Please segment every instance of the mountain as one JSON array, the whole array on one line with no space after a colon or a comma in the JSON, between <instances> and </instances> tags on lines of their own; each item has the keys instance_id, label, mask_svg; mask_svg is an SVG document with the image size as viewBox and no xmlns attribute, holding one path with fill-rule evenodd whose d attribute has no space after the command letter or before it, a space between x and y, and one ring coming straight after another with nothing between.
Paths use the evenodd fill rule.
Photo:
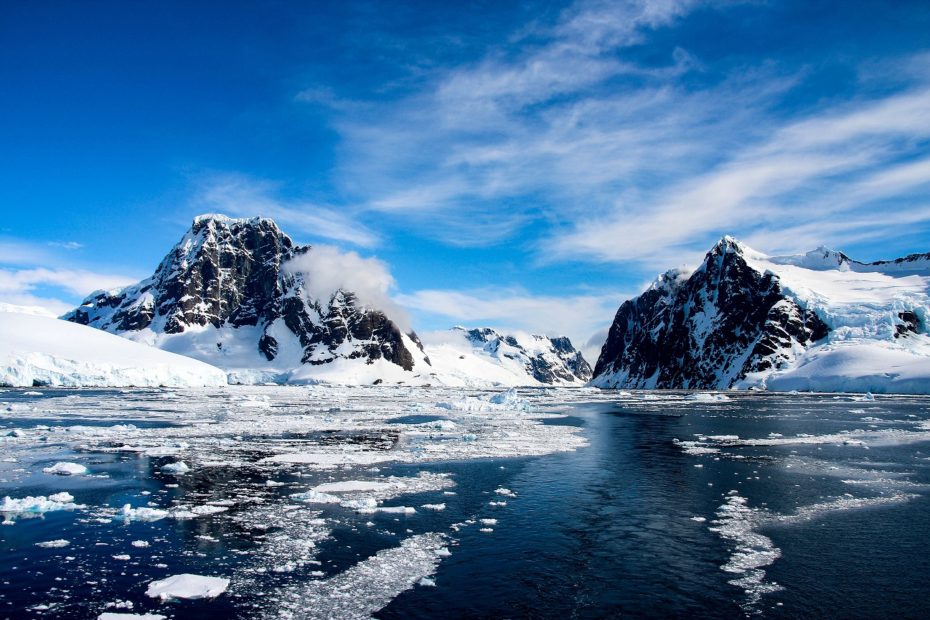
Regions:
<instances>
[{"instance_id":1,"label":"mountain","mask_svg":"<svg viewBox=\"0 0 930 620\"><path fill-rule=\"evenodd\" d=\"M591 368L567 337L551 337L521 333L505 333L489 328L467 329L463 327L456 327L450 331L430 334L425 345L435 370L433 378L436 382L452 385L476 386L481 385L533 386L542 385L580 385L591 379Z\"/></svg>"},{"instance_id":2,"label":"mountain","mask_svg":"<svg viewBox=\"0 0 930 620\"><path fill-rule=\"evenodd\" d=\"M5 306L0 315L0 385L10 386L123 387L153 387L164 386L179 387L218 386L227 384L226 374L219 369L199 361L162 351L97 330L33 312L21 313L17 308Z\"/></svg>"},{"instance_id":3,"label":"mountain","mask_svg":"<svg viewBox=\"0 0 930 620\"><path fill-rule=\"evenodd\" d=\"M594 370L592 385L603 387L690 389L765 388L775 390L855 391L930 393L930 338L926 332L930 312L930 254L917 254L892 261L861 263L824 247L799 256L766 256L727 236L708 252L702 264L695 271L673 270L659 276L643 294L620 305Z\"/></svg>"},{"instance_id":4,"label":"mountain","mask_svg":"<svg viewBox=\"0 0 930 620\"><path fill-rule=\"evenodd\" d=\"M162 261L151 277L123 289L94 292L63 318L210 363L228 371L233 382L282 381L314 381L318 375L330 381L345 378L348 382L401 381L415 369L429 368L430 364L414 331L405 332L384 311L359 298L356 292L338 288L320 293L319 287L295 266L295 262L315 259L311 246L298 246L269 218L234 219L212 214L196 217L190 229Z\"/></svg>"}]
</instances>

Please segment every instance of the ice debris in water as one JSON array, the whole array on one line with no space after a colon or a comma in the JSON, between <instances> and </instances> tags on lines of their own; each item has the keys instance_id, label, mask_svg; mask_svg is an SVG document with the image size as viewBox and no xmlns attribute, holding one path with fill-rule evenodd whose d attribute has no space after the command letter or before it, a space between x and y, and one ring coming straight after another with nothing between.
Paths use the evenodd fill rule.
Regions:
<instances>
[{"instance_id":1,"label":"ice debris in water","mask_svg":"<svg viewBox=\"0 0 930 620\"><path fill-rule=\"evenodd\" d=\"M165 579L154 581L150 583L146 592L147 596L164 600L172 598L185 599L197 599L214 598L225 592L229 585L229 579L219 577L207 576L186 573L169 577Z\"/></svg>"},{"instance_id":2,"label":"ice debris in water","mask_svg":"<svg viewBox=\"0 0 930 620\"><path fill-rule=\"evenodd\" d=\"M384 607L401 593L433 575L441 560L440 550L445 548L446 537L438 532L413 536L404 540L399 547L385 549L353 566L345 571L328 579L294 584L286 588L278 609L267 609L267 617L288 619L301 618L338 618L342 620L368 619L376 612Z\"/></svg>"},{"instance_id":3,"label":"ice debris in water","mask_svg":"<svg viewBox=\"0 0 930 620\"><path fill-rule=\"evenodd\" d=\"M189 472L191 468L183 461L177 461L162 466L161 469L162 471L175 474L183 474Z\"/></svg>"},{"instance_id":4,"label":"ice debris in water","mask_svg":"<svg viewBox=\"0 0 930 620\"><path fill-rule=\"evenodd\" d=\"M98 616L98 620L166 620L166 616L159 614L150 614L148 613L142 614L124 613L116 612L103 612Z\"/></svg>"},{"instance_id":5,"label":"ice debris in water","mask_svg":"<svg viewBox=\"0 0 930 620\"><path fill-rule=\"evenodd\" d=\"M54 511L83 509L83 505L75 504L73 496L65 491L47 496L32 496L16 499L6 496L0 504L0 510L11 522L13 517L20 516L37 515Z\"/></svg>"},{"instance_id":6,"label":"ice debris in water","mask_svg":"<svg viewBox=\"0 0 930 620\"><path fill-rule=\"evenodd\" d=\"M720 569L739 576L728 582L743 589L748 597L743 608L753 612L764 594L783 590L779 584L765 581L765 568L781 557L781 551L770 538L759 533L759 529L772 525L788 525L806 522L828 513L856 509L889 505L908 501L920 496L900 493L887 496L857 498L849 495L828 501L797 508L793 514L777 514L761 508L750 508L747 504L747 499L739 495L738 491L732 489L727 495L726 502L717 510L717 518L709 529L734 544L730 559Z\"/></svg>"},{"instance_id":7,"label":"ice debris in water","mask_svg":"<svg viewBox=\"0 0 930 620\"><path fill-rule=\"evenodd\" d=\"M455 411L479 412L492 411L530 411L530 405L528 400L520 397L515 388L485 398L469 396L459 400L438 402L435 407Z\"/></svg>"},{"instance_id":8,"label":"ice debris in water","mask_svg":"<svg viewBox=\"0 0 930 620\"><path fill-rule=\"evenodd\" d=\"M755 531L765 519L765 510L748 507L746 498L739 496L736 491L730 491L725 504L721 505L710 530L734 544L734 548L727 563L721 566L721 570L739 576L728 583L743 589L747 595L747 606L752 607L756 605L764 594L778 591L783 588L776 583L765 581L766 574L764 568L775 562L781 555L781 551L776 547L771 539Z\"/></svg>"},{"instance_id":9,"label":"ice debris in water","mask_svg":"<svg viewBox=\"0 0 930 620\"><path fill-rule=\"evenodd\" d=\"M702 402L723 402L728 401L731 399L724 394L708 392L699 392L697 393L693 393L685 396L685 400L688 400Z\"/></svg>"},{"instance_id":10,"label":"ice debris in water","mask_svg":"<svg viewBox=\"0 0 930 620\"><path fill-rule=\"evenodd\" d=\"M43 472L47 474L62 475L79 475L86 474L88 471L87 467L77 463L69 462L58 462L52 466L43 468Z\"/></svg>"},{"instance_id":11,"label":"ice debris in water","mask_svg":"<svg viewBox=\"0 0 930 620\"><path fill-rule=\"evenodd\" d=\"M305 492L291 494L290 496L292 499L309 503L339 503L343 500L336 495L320 492L312 489Z\"/></svg>"},{"instance_id":12,"label":"ice debris in water","mask_svg":"<svg viewBox=\"0 0 930 620\"><path fill-rule=\"evenodd\" d=\"M122 508L121 513L126 520L145 521L156 521L168 517L170 513L166 510L146 507L132 508L131 504L126 503Z\"/></svg>"},{"instance_id":13,"label":"ice debris in water","mask_svg":"<svg viewBox=\"0 0 930 620\"><path fill-rule=\"evenodd\" d=\"M70 545L70 541L63 539L58 539L54 540L35 543L36 546L42 548L61 548Z\"/></svg>"}]
</instances>

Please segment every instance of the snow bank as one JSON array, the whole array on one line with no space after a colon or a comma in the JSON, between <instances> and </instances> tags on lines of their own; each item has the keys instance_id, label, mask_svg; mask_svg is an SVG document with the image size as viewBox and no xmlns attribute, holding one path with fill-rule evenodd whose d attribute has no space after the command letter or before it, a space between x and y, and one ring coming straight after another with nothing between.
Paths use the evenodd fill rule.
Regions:
<instances>
[{"instance_id":1,"label":"snow bank","mask_svg":"<svg viewBox=\"0 0 930 620\"><path fill-rule=\"evenodd\" d=\"M173 598L184 599L197 599L214 598L224 593L229 585L230 579L192 574L179 574L160 580L151 582L146 592L147 596L164 600Z\"/></svg>"},{"instance_id":2,"label":"snow bank","mask_svg":"<svg viewBox=\"0 0 930 620\"><path fill-rule=\"evenodd\" d=\"M225 372L205 363L145 346L93 328L49 317L6 312L0 314L0 385L15 386L47 385L73 387L94 387L165 386L182 387L227 385Z\"/></svg>"}]
</instances>

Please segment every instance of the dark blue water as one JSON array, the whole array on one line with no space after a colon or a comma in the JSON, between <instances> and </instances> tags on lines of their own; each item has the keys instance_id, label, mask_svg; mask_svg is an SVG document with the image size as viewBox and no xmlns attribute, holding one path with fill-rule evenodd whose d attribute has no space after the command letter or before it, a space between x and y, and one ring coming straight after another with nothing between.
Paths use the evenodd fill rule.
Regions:
<instances>
[{"instance_id":1,"label":"dark blue water","mask_svg":"<svg viewBox=\"0 0 930 620\"><path fill-rule=\"evenodd\" d=\"M930 419L930 400L883 398L873 402L854 402L849 397L745 395L723 403L642 401L598 402L554 407L571 415L551 422L581 426L591 445L578 451L531 458L449 462L381 467L380 475L414 475L422 470L453 474L455 495L432 492L403 496L393 504L446 503L444 512L421 511L409 517L392 514L359 515L338 506L322 507L323 515L339 523L321 546L314 569L332 576L414 534L449 530L450 524L476 517L498 519L491 533L463 527L435 576L436 587L412 587L375 615L380 618L517 618L700 617L925 618L930 614L930 444L921 435L920 422ZM95 618L107 601L132 600L135 613L158 612L177 618L258 617L275 586L308 577L303 573L263 576L263 593L239 590L209 602L186 601L160 605L143 596L147 581L179 572L231 575L249 565L252 555L275 530L258 531L231 518L238 508L215 518L145 523L99 522L85 512L56 512L0 528L0 617ZM294 488L262 488L268 474L243 468L214 468L188 476L180 483L158 471L165 458L96 453L94 470L108 475L98 479L63 479L34 474L16 483L16 497L83 488L82 503L116 506L148 497L161 506L183 497L204 501L259 493L265 502L283 501ZM711 530L722 506L735 491L749 507L789 516L842 497L878 498L907 493L909 499L892 504L832 510L798 521L772 519L757 530L779 550L780 557L764 567L765 579L783 588L752 601L745 588L730 583L737 575L720 570L732 557L734 543ZM689 455L675 441L702 435L737 435L743 438L829 434L870 429L914 434L859 446L837 442L760 446L720 446L717 454ZM72 545L63 549L37 549L35 541L68 538ZM133 539L151 542L145 550L131 546ZM306 479L281 477L283 483L307 484ZM513 490L513 497L493 493L499 486ZM132 560L113 560L125 552Z\"/></svg>"}]
</instances>

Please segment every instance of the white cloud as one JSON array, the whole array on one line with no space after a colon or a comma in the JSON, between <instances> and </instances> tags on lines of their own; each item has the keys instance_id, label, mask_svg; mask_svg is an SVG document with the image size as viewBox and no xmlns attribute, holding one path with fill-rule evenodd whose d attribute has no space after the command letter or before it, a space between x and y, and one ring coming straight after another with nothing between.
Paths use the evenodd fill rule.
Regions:
<instances>
[{"instance_id":1,"label":"white cloud","mask_svg":"<svg viewBox=\"0 0 930 620\"><path fill-rule=\"evenodd\" d=\"M116 288L133 283L137 279L120 275L101 273L80 269L64 269L41 267L24 269L0 269L0 302L18 305L43 307L56 314L62 314L76 305L63 300L46 292L47 288L57 289L60 293L69 294L82 299L94 290Z\"/></svg>"},{"instance_id":2,"label":"white cloud","mask_svg":"<svg viewBox=\"0 0 930 620\"><path fill-rule=\"evenodd\" d=\"M361 303L371 308L381 310L405 332L411 329L408 314L389 296L396 284L387 264L375 257L364 258L354 252L344 252L332 246L316 245L306 253L291 260L283 267L289 272L302 274L308 292L313 298L327 302L336 291L341 290L354 293Z\"/></svg>"},{"instance_id":3,"label":"white cloud","mask_svg":"<svg viewBox=\"0 0 930 620\"><path fill-rule=\"evenodd\" d=\"M345 242L361 247L370 248L381 243L378 235L356 220L350 209L323 205L301 200L287 200L276 198L277 185L266 181L259 181L239 175L229 174L214 176L205 180L192 204L199 210L219 212L244 217L264 216L272 218L281 225L311 236Z\"/></svg>"},{"instance_id":4,"label":"white cloud","mask_svg":"<svg viewBox=\"0 0 930 620\"><path fill-rule=\"evenodd\" d=\"M69 250L75 250L83 248L85 246L81 243L76 241L51 241L47 243L51 247L59 248Z\"/></svg>"}]
</instances>

